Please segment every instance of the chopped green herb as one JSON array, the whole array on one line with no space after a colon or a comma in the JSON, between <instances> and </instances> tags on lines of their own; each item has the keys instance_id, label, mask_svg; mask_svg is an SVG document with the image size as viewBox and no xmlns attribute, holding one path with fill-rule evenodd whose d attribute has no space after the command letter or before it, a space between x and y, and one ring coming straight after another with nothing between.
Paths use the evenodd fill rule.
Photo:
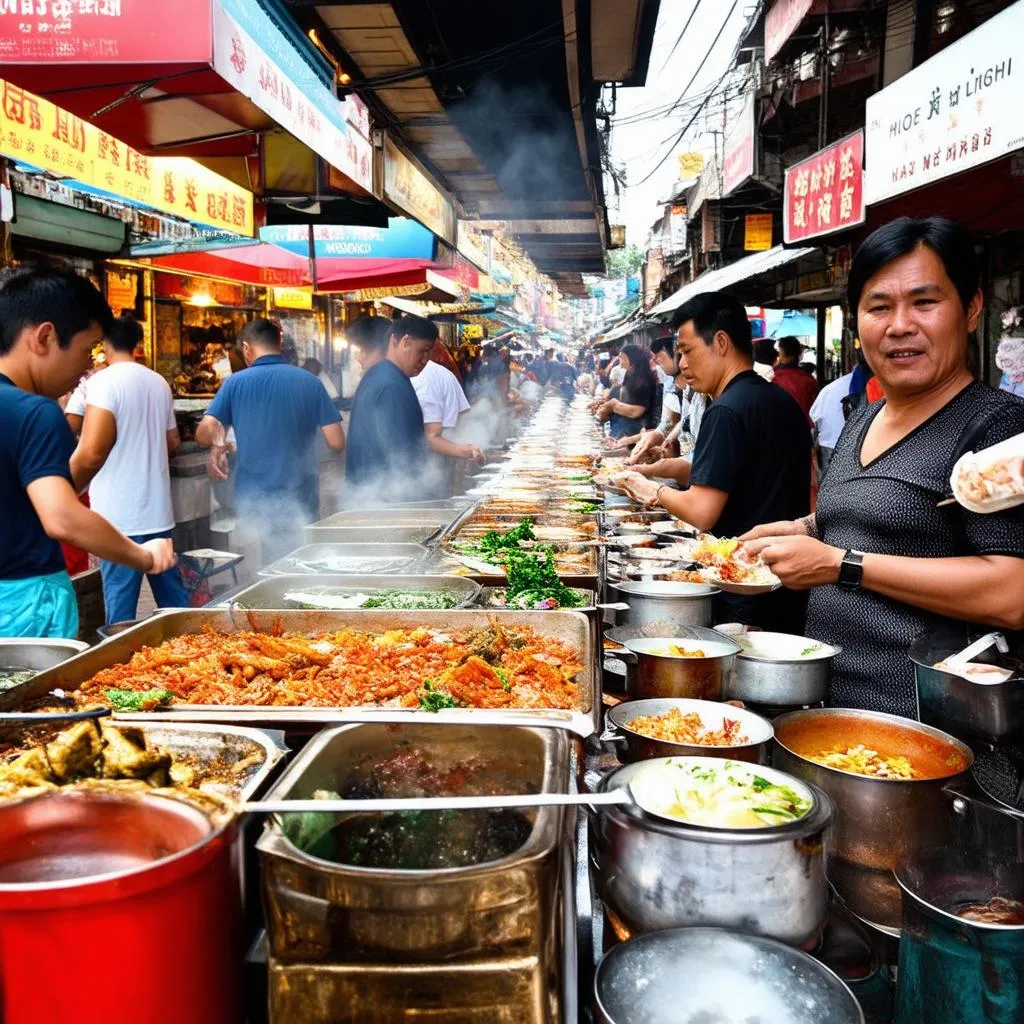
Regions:
<instances>
[{"instance_id":1,"label":"chopped green herb","mask_svg":"<svg viewBox=\"0 0 1024 1024\"><path fill-rule=\"evenodd\" d=\"M108 689L103 693L117 711L127 712L148 711L173 702L174 694L166 689L154 689L143 691L138 691L123 689Z\"/></svg>"},{"instance_id":2,"label":"chopped green herb","mask_svg":"<svg viewBox=\"0 0 1024 1024\"><path fill-rule=\"evenodd\" d=\"M754 776L751 781L751 784L754 789L758 791L763 791L772 787L773 783L765 778L758 776Z\"/></svg>"},{"instance_id":3,"label":"chopped green herb","mask_svg":"<svg viewBox=\"0 0 1024 1024\"><path fill-rule=\"evenodd\" d=\"M424 694L420 699L420 705L421 709L432 712L437 712L444 709L455 708L461 706L450 694L442 690L435 689L432 680L426 680L424 684Z\"/></svg>"},{"instance_id":4,"label":"chopped green herb","mask_svg":"<svg viewBox=\"0 0 1024 1024\"><path fill-rule=\"evenodd\" d=\"M503 669L499 667L495 667L495 671L501 683L502 687L505 692L510 692L512 688L511 684L508 678L507 672Z\"/></svg>"},{"instance_id":5,"label":"chopped green herb","mask_svg":"<svg viewBox=\"0 0 1024 1024\"><path fill-rule=\"evenodd\" d=\"M806 657L822 649L822 643L817 643L800 651L800 657Z\"/></svg>"}]
</instances>

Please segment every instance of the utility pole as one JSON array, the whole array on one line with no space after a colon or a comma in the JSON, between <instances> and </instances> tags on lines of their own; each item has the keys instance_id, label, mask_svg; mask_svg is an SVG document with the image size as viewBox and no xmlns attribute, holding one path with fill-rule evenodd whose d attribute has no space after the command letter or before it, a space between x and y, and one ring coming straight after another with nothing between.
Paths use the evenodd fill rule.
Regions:
<instances>
[{"instance_id":1,"label":"utility pole","mask_svg":"<svg viewBox=\"0 0 1024 1024\"><path fill-rule=\"evenodd\" d=\"M830 0L826 0L822 40L820 51L821 67L821 93L819 111L818 149L824 148L828 140L828 112L831 72L829 45L831 33Z\"/></svg>"}]
</instances>

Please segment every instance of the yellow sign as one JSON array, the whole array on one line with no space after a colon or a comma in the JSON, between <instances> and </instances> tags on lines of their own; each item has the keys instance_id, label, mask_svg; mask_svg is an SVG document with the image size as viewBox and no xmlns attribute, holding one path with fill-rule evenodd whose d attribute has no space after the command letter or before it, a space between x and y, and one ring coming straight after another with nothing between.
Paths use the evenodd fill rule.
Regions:
<instances>
[{"instance_id":1,"label":"yellow sign","mask_svg":"<svg viewBox=\"0 0 1024 1024\"><path fill-rule=\"evenodd\" d=\"M683 152L678 155L679 179L681 181L699 177L703 170L704 162L704 156L700 152Z\"/></svg>"},{"instance_id":2,"label":"yellow sign","mask_svg":"<svg viewBox=\"0 0 1024 1024\"><path fill-rule=\"evenodd\" d=\"M275 307L285 309L312 310L312 291L300 288L273 287L273 303Z\"/></svg>"},{"instance_id":3,"label":"yellow sign","mask_svg":"<svg viewBox=\"0 0 1024 1024\"><path fill-rule=\"evenodd\" d=\"M246 236L254 235L254 202L252 193L190 159L179 157L147 157L93 125L43 99L0 78L0 154L118 196L194 222Z\"/></svg>"},{"instance_id":4,"label":"yellow sign","mask_svg":"<svg viewBox=\"0 0 1024 1024\"><path fill-rule=\"evenodd\" d=\"M455 245L457 224L454 207L451 201L394 143L389 136L385 138L384 193L385 197L449 244Z\"/></svg>"},{"instance_id":5,"label":"yellow sign","mask_svg":"<svg viewBox=\"0 0 1024 1024\"><path fill-rule=\"evenodd\" d=\"M773 214L748 214L745 218L745 226L744 247L745 251L765 251L772 248L773 242Z\"/></svg>"}]
</instances>

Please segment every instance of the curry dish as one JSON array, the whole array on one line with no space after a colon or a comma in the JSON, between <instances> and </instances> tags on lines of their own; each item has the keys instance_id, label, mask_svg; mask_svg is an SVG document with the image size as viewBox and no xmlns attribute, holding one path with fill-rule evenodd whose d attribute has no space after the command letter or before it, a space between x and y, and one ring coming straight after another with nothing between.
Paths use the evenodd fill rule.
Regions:
<instances>
[{"instance_id":1,"label":"curry dish","mask_svg":"<svg viewBox=\"0 0 1024 1024\"><path fill-rule=\"evenodd\" d=\"M581 653L575 646L522 627L495 626L473 630L397 629L375 634L348 629L305 635L296 633L222 632L209 628L136 651L128 662L98 672L73 695L82 704L110 703L106 690L169 691L171 704L333 707L371 705L437 710L446 707L578 709L581 697L575 679L582 668Z\"/></svg>"}]
</instances>

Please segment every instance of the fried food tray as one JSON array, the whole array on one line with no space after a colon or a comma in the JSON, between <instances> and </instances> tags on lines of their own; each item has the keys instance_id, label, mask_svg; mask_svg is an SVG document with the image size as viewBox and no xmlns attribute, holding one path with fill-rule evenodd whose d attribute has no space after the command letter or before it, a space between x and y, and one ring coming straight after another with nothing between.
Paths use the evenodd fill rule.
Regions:
<instances>
[{"instance_id":1,"label":"fried food tray","mask_svg":"<svg viewBox=\"0 0 1024 1024\"><path fill-rule=\"evenodd\" d=\"M360 722L465 721L492 720L502 724L549 725L587 736L597 731L601 707L600 677L597 671L596 640L588 616L570 611L421 610L417 611L363 610L327 611L294 610L266 611L208 608L161 612L17 686L0 693L0 710L17 710L57 689L72 691L103 669L127 662L137 650L158 645L174 637L200 632L205 626L231 633L246 630L308 633L355 629L378 634L393 629L434 628L445 631L488 628L494 621L505 627L531 627L537 634L575 645L580 651L582 668L578 678L580 706L574 709L495 709L463 708L432 712L370 706L327 708L247 705L177 705L147 713L115 714L114 720L140 721L189 721L257 725L272 728L308 724Z\"/></svg>"}]
</instances>

